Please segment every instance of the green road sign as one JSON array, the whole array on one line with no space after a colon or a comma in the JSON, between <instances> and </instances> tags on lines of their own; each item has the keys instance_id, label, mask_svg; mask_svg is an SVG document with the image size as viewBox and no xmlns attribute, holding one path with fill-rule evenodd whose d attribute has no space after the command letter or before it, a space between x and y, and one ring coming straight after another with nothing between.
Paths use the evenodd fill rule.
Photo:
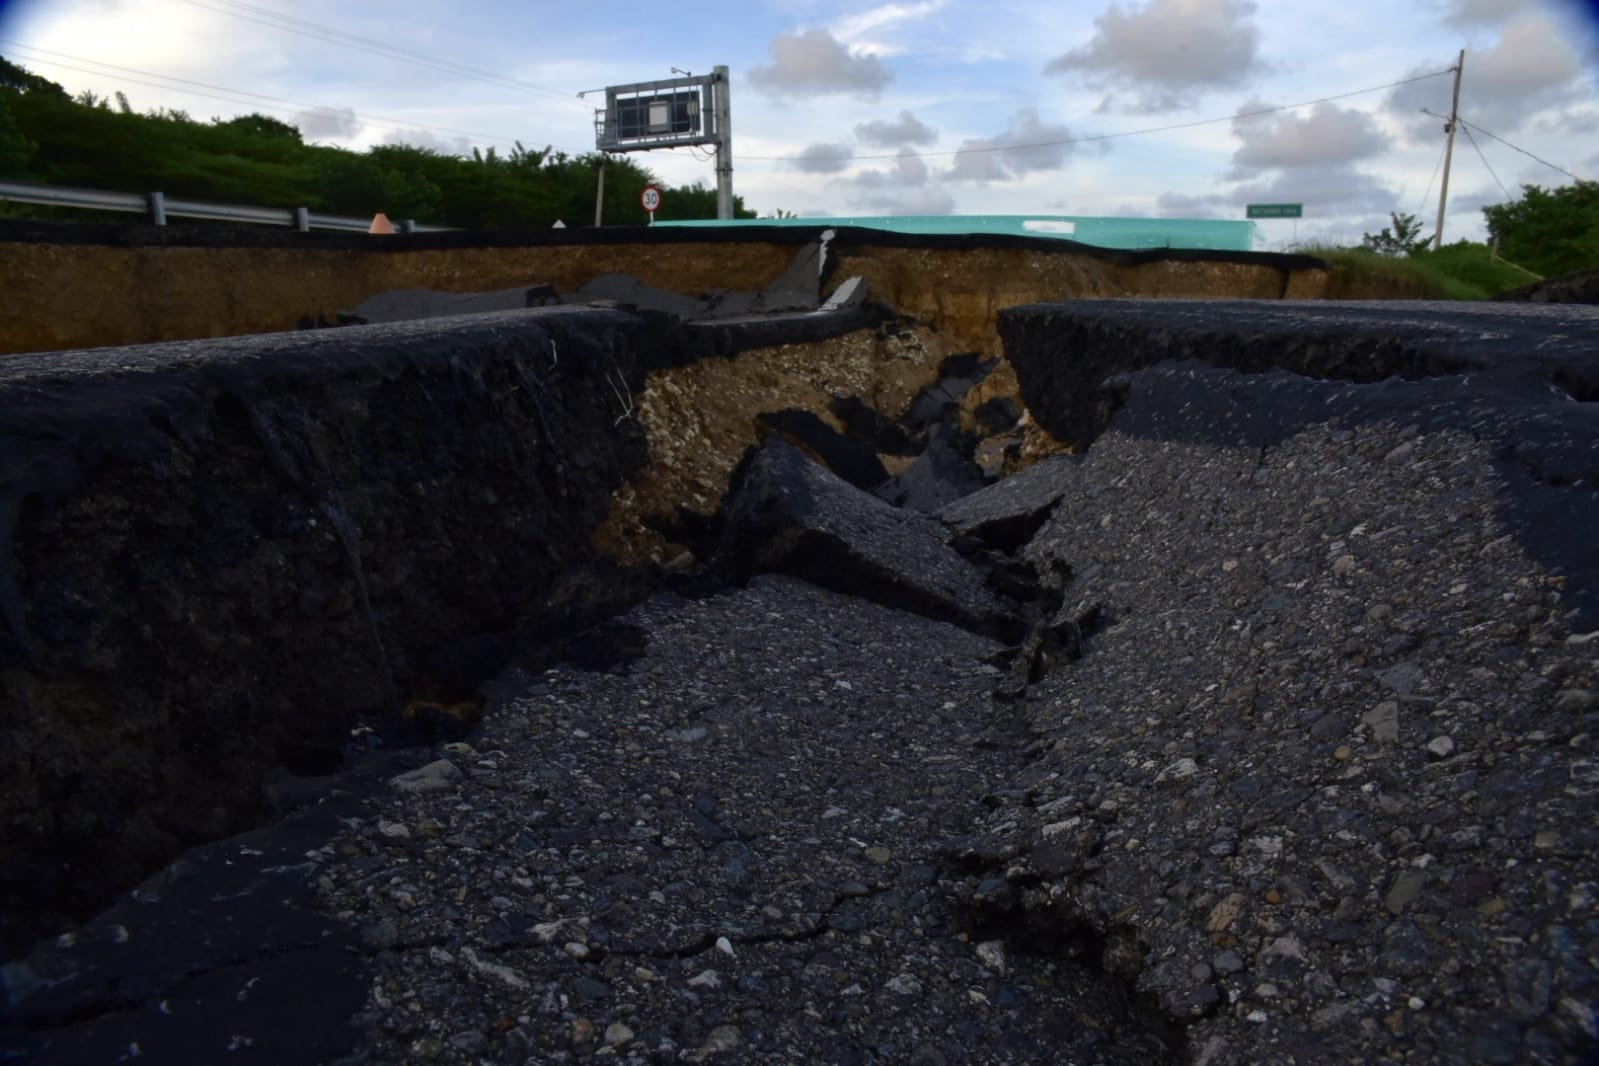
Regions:
<instances>
[{"instance_id":1,"label":"green road sign","mask_svg":"<svg viewBox=\"0 0 1599 1066\"><path fill-rule=\"evenodd\" d=\"M1246 218L1251 219L1282 218L1303 218L1303 204L1293 204L1254 204L1246 206Z\"/></svg>"}]
</instances>

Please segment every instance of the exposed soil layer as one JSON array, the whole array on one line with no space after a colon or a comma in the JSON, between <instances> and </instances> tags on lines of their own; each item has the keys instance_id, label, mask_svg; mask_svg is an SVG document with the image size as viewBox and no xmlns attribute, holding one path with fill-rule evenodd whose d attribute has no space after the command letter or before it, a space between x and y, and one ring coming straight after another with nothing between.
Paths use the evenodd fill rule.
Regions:
<instances>
[{"instance_id":1,"label":"exposed soil layer","mask_svg":"<svg viewBox=\"0 0 1599 1066\"><path fill-rule=\"evenodd\" d=\"M937 379L940 365L952 353L948 340L928 328L895 324L857 331L827 341L750 350L733 359L705 359L688 366L651 372L638 399L638 418L646 432L651 461L615 492L607 518L595 536L599 550L630 563L666 564L683 552L680 508L709 519L719 507L736 464L763 433L762 413L795 410L810 411L837 431L847 427L830 409L836 399L852 396L883 417L896 420L906 412L920 390Z\"/></svg>"},{"instance_id":2,"label":"exposed soil layer","mask_svg":"<svg viewBox=\"0 0 1599 1066\"><path fill-rule=\"evenodd\" d=\"M784 274L798 249L819 239L822 229L748 227L736 231L658 228L542 231L473 231L387 236L180 227L118 227L0 221L0 289L29 313L0 320L0 354L281 331L326 321L376 295L405 288L474 293L547 283L566 294L605 274L625 272L656 288L692 297L729 289L760 289ZM929 318L961 346L992 351L994 312L1011 304L1079 296L1292 297L1381 297L1407 294L1341 291L1321 260L1306 256L1177 250L1115 251L1052 239L906 235L840 228L829 242L841 277L863 274L879 297L905 312Z\"/></svg>"}]
</instances>

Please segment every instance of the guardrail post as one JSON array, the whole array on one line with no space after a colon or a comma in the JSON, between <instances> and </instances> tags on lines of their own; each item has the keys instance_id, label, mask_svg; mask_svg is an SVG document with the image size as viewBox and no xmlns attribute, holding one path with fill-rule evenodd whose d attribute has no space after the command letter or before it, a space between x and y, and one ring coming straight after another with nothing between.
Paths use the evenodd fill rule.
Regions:
<instances>
[{"instance_id":1,"label":"guardrail post","mask_svg":"<svg viewBox=\"0 0 1599 1066\"><path fill-rule=\"evenodd\" d=\"M309 211L307 207L302 206L294 208L294 224L297 231L306 232L310 231Z\"/></svg>"},{"instance_id":2,"label":"guardrail post","mask_svg":"<svg viewBox=\"0 0 1599 1066\"><path fill-rule=\"evenodd\" d=\"M155 226L163 226L167 224L164 194L159 191L150 192L147 196L150 219Z\"/></svg>"}]
</instances>

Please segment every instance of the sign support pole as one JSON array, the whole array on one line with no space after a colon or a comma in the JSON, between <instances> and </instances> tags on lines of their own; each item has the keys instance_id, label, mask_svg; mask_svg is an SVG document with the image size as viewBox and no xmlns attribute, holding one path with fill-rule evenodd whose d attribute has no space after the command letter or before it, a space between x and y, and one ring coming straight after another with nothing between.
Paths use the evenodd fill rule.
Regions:
<instances>
[{"instance_id":1,"label":"sign support pole","mask_svg":"<svg viewBox=\"0 0 1599 1066\"><path fill-rule=\"evenodd\" d=\"M730 85L729 68L723 65L713 67L713 74L716 80L714 93L715 121L717 136L717 158L716 162L718 219L729 220L734 219L733 172L731 137L731 112L729 95Z\"/></svg>"}]
</instances>

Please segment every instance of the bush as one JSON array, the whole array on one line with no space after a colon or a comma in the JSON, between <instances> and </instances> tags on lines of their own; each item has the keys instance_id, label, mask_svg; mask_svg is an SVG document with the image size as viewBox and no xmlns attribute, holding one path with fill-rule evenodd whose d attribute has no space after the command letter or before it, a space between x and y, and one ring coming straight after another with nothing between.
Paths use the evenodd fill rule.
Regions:
<instances>
[{"instance_id":1,"label":"bush","mask_svg":"<svg viewBox=\"0 0 1599 1066\"><path fill-rule=\"evenodd\" d=\"M1325 260L1334 271L1343 275L1350 283L1348 288L1357 291L1387 291L1398 297L1462 300L1482 300L1517 287L1532 279L1526 274L1502 262L1494 262L1488 245L1461 240L1437 251L1417 251L1405 256L1383 255L1369 248L1311 247L1307 252Z\"/></svg>"},{"instance_id":2,"label":"bush","mask_svg":"<svg viewBox=\"0 0 1599 1066\"><path fill-rule=\"evenodd\" d=\"M1534 185L1524 185L1521 198L1511 203L1484 207L1483 211L1491 238L1499 241L1502 256L1528 269L1546 276L1599 267L1599 182L1578 180L1574 184L1550 190Z\"/></svg>"}]
</instances>

